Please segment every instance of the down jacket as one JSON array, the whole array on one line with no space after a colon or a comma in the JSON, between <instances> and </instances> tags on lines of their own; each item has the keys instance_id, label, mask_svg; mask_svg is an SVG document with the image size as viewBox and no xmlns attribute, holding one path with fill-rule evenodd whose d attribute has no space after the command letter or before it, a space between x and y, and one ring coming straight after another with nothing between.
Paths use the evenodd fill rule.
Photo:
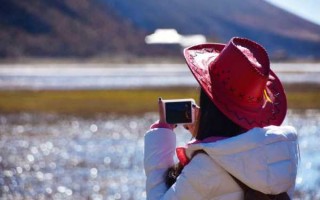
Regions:
<instances>
[{"instance_id":1,"label":"down jacket","mask_svg":"<svg viewBox=\"0 0 320 200\"><path fill-rule=\"evenodd\" d=\"M189 158L195 150L203 150L208 154L200 153L193 157L189 164L185 166L173 187L166 188L164 175L168 168L174 165L174 160L176 144L176 136L172 130L164 128L160 128L150 129L145 136L144 164L145 172L147 177L146 184L147 200L157 200L161 199L170 200L176 199L183 200L207 200L211 199L220 200L235 200L244 198L242 190L229 174L231 174L251 188L267 194L278 194L286 191L292 197L294 190L299 154L296 130L289 126L277 127L276 125L263 128L255 128L241 135L234 137L209 143L203 143L189 144L186 149L186 154Z\"/></svg>"}]
</instances>

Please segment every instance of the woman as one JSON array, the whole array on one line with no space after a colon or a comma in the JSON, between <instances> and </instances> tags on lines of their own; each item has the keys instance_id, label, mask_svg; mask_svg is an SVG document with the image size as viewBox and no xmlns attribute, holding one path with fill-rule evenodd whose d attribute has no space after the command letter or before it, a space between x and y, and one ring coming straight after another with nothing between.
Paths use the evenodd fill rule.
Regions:
<instances>
[{"instance_id":1,"label":"woman","mask_svg":"<svg viewBox=\"0 0 320 200\"><path fill-rule=\"evenodd\" d=\"M191 71L201 87L200 102L200 109L196 108L196 123L187 127L196 140L191 142L184 148L177 148L177 155L180 161L178 167L174 167L174 156L176 148L176 139L173 131L174 125L165 123L162 106L159 106L160 120L152 126L145 136L145 152L144 163L147 180L146 185L147 199L215 199L232 200L243 199L244 194L241 184L266 194L273 194L288 193L289 197L293 195L297 170L298 158L297 138L295 128L287 126L280 126L286 114L287 107L285 94L280 81L274 73L270 70L267 52L258 44L245 38L232 38L228 44L206 44L198 45L185 49L184 56Z\"/></svg>"}]
</instances>

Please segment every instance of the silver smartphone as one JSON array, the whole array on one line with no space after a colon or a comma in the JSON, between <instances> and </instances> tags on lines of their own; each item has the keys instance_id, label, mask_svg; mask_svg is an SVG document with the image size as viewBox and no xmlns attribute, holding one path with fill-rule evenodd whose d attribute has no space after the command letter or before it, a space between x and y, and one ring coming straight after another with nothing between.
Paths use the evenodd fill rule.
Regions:
<instances>
[{"instance_id":1,"label":"silver smartphone","mask_svg":"<svg viewBox=\"0 0 320 200\"><path fill-rule=\"evenodd\" d=\"M196 102L192 99L171 99L169 100L163 100L164 112L165 119L168 124L190 124L194 123L194 110L192 105Z\"/></svg>"}]
</instances>

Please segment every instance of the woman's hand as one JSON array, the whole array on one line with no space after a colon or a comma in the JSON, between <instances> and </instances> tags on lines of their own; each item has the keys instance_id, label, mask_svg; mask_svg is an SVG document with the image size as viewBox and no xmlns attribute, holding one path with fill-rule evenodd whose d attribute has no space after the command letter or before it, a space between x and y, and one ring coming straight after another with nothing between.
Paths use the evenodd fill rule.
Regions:
<instances>
[{"instance_id":1,"label":"woman's hand","mask_svg":"<svg viewBox=\"0 0 320 200\"><path fill-rule=\"evenodd\" d=\"M159 120L153 124L152 124L150 128L168 128L172 130L178 126L174 124L170 124L166 123L164 112L163 101L162 103L162 98L159 98L158 101Z\"/></svg>"},{"instance_id":2,"label":"woman's hand","mask_svg":"<svg viewBox=\"0 0 320 200\"><path fill-rule=\"evenodd\" d=\"M166 123L164 113L164 108L163 104L162 99L160 96L158 100L158 105L159 119L159 123Z\"/></svg>"},{"instance_id":3,"label":"woman's hand","mask_svg":"<svg viewBox=\"0 0 320 200\"><path fill-rule=\"evenodd\" d=\"M193 137L196 137L196 135L198 131L199 122L200 112L200 107L198 105L194 104L193 103L192 107L194 110L195 119L194 123L190 124L187 124L183 125L185 129L186 129L190 132Z\"/></svg>"}]
</instances>

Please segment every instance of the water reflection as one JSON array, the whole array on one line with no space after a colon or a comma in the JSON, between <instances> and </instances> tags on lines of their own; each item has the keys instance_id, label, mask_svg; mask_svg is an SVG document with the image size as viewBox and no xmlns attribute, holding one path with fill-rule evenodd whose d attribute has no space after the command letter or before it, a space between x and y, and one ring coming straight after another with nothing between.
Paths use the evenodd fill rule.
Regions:
<instances>
[{"instance_id":1,"label":"water reflection","mask_svg":"<svg viewBox=\"0 0 320 200\"><path fill-rule=\"evenodd\" d=\"M143 170L143 134L148 127L156 118L156 114L147 114L143 116L129 117L101 116L90 118L82 118L69 116L21 114L14 114L10 115L0 115L0 198L7 199L129 199L145 199L145 178ZM320 110L310 110L301 112L290 111L285 123L293 125L298 129L301 153L301 162L297 179L296 198L312 199L320 197L319 187L320 183L320 157L317 153L320 149L318 136L320 132ZM191 138L182 128L177 128L178 143L182 144Z\"/></svg>"}]
</instances>

